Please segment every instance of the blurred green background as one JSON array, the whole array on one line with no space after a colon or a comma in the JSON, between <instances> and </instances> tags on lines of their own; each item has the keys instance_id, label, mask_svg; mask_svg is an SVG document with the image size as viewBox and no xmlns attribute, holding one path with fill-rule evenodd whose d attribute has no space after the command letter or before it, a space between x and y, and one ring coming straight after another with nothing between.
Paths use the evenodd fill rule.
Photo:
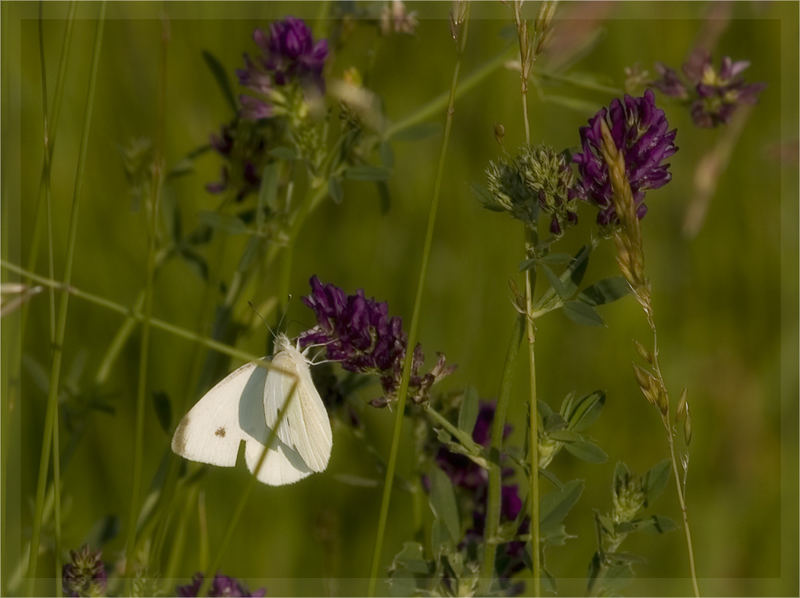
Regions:
<instances>
[{"instance_id":1,"label":"blurred green background","mask_svg":"<svg viewBox=\"0 0 800 598\"><path fill-rule=\"evenodd\" d=\"M673 396L688 387L694 430L687 492L701 587L707 595L796 595L798 590L797 333L797 235L798 25L796 3L587 3L561 3L549 53L540 67L575 59L568 70L622 88L625 68L637 64L653 73L656 60L678 68L720 4L728 10L710 21L722 29L712 56L751 60L745 79L768 83L731 150L696 236L682 232L687 210L697 199L697 166L727 133L697 129L684 108L658 99L678 133L670 185L648 195L649 212L643 223L647 270L653 286L663 370ZM232 76L245 52L256 53L251 31L287 14L304 17L319 31L317 3L111 3L108 9L81 206L73 285L129 306L144 284L147 241L144 213L132 211L120 150L135 137L155 138L161 11L169 20L166 157L170 165L207 140L232 115L202 59L203 49L214 53ZM459 370L442 384L443 391L474 385L485 399L495 397L514 316L506 281L517 276L523 241L518 222L482 209L468 188L500 152L492 130L502 122L510 152L523 140L518 73L500 68L458 100L420 326L420 339L429 356L441 350ZM549 554L550 570L561 579L561 594L582 594L587 566L595 547L592 511L609 508L611 474L618 459L641 473L665 456L667 446L656 413L640 396L631 372L632 337L646 338L645 322L633 299L627 298L601 309L607 328L581 328L557 312L539 321L537 351L539 396L556 407L568 391L607 390L606 409L590 433L611 457L605 465L588 465L561 454L551 467L561 479L585 478L586 490L567 520L567 530L579 537ZM373 547L381 488L346 486L335 474L377 477L371 460L350 434L337 431L329 470L290 487L257 487L220 570L276 594L363 593ZM309 276L388 301L391 312L409 322L441 135L395 144L390 209L383 214L373 185L348 181L341 206L326 199L300 233L291 276L290 334L313 325L313 316L297 298L307 293ZM2 257L20 265L27 259L42 159L42 118L37 3L2 3ZM64 475L63 547L78 547L98 519L112 513L124 519L129 503L139 332L125 348L106 386L116 413L93 413ZM31 301L27 335L21 344L13 315L3 319L3 392L20 375L21 403L4 414L8 469L2 563L6 580L13 573L30 530L46 394L31 375L34 361L49 369L47 298L43 293ZM420 20L416 35L379 38L374 27L360 25L329 67L328 77L339 77L350 65L370 72L366 84L381 97L386 118L397 121L447 89L454 57L445 2L412 4ZM61 274L98 3L79 5L52 174L57 278ZM560 148L577 146L579 127L612 97L562 85L531 93L532 139ZM646 557L628 594L682 595L690 589L682 533L631 537L625 547ZM64 348L65 368L89 382L122 318L93 304L72 298ZM155 286L154 316L207 335L213 313L200 310L204 281L176 260L161 271ZM149 388L169 394L178 418L197 398L189 373L196 346L159 330L152 331ZM499 3L475 3L463 71L466 75L506 48L510 9ZM243 468L212 468L203 483L212 556L249 476ZM208 152L166 191L180 208L187 229L218 202L203 186L218 177L220 157ZM53 91L67 5L46 2L44 28L49 94ZM408 536L411 507L408 493L395 490L383 558L387 566ZM148 484L170 444L148 403L144 475ZM518 442L523 440L527 371L520 359L509 416ZM368 437L387 455L393 414L388 410L367 410ZM616 274L612 243L604 243L592 258L586 281ZM231 237L214 278L229 279L245 239ZM180 576L198 571L198 525L192 523ZM580 227L566 236L566 249L576 250L591 229L592 212L583 208ZM264 352L264 328L255 325L237 343L252 353ZM654 510L679 519L672 481ZM267 275L252 298L257 305L275 291L278 280ZM103 549L108 561L123 551L123 533ZM411 442L401 452L401 473L412 471ZM8 372L9 359L20 350L27 367ZM580 55L570 50L595 34L596 43ZM550 96L569 96L585 101L569 106ZM374 386L362 392L365 401L377 395ZM43 558L39 575L52 570ZM47 272L43 256L36 271Z\"/></svg>"}]
</instances>

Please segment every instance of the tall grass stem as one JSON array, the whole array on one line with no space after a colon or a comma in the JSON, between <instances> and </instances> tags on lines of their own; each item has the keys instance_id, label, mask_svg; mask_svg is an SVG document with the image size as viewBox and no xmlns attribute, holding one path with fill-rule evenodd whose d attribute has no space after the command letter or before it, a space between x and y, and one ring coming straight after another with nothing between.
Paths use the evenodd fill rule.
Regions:
<instances>
[{"instance_id":1,"label":"tall grass stem","mask_svg":"<svg viewBox=\"0 0 800 598\"><path fill-rule=\"evenodd\" d=\"M69 302L69 293L61 294L56 331L55 343L53 349L43 436L36 491L27 577L29 595L34 593L40 541L42 514L53 431L56 415L63 349ZM105 20L106 3L101 1L99 18L96 29L84 117L84 121L75 178L65 261L64 284L68 286L71 281L77 235L79 206L93 109L98 67Z\"/></svg>"},{"instance_id":2,"label":"tall grass stem","mask_svg":"<svg viewBox=\"0 0 800 598\"><path fill-rule=\"evenodd\" d=\"M417 341L419 320L423 294L435 227L445 162L453 120L455 100L462 57L466 44L469 20L469 3L466 3L465 13L458 42L456 60L453 73L448 100L443 138L436 171L433 193L429 209L427 225L414 303L400 385L399 386L392 440L385 478L370 572L368 595L373 597L375 594L392 489L407 397L414 351Z\"/></svg>"}]
</instances>

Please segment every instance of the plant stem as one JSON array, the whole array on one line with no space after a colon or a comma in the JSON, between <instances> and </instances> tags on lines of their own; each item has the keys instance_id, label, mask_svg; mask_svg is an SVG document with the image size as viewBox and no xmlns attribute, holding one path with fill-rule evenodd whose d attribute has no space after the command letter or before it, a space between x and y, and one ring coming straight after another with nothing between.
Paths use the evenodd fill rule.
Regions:
<instances>
[{"instance_id":1,"label":"plant stem","mask_svg":"<svg viewBox=\"0 0 800 598\"><path fill-rule=\"evenodd\" d=\"M490 462L489 473L489 480L484 537L484 551L480 574L479 594L488 595L493 580L498 531L501 513L501 498L502 486L500 458L502 449L507 410L510 400L514 369L518 352L524 329L524 315L519 315L515 320L514 326L507 350L496 409L492 422L490 451L491 455L497 462Z\"/></svg>"},{"instance_id":2,"label":"plant stem","mask_svg":"<svg viewBox=\"0 0 800 598\"><path fill-rule=\"evenodd\" d=\"M18 266L12 264L0 258L0 266L10 271L23 275L44 286L50 287L120 314L130 317L137 321L143 321L145 316L139 311L135 311L122 305L94 294L88 293L69 285L36 274ZM153 327L161 329L174 335L199 344L218 352L243 361L259 361L260 357L207 337L156 318L151 318L150 322Z\"/></svg>"},{"instance_id":3,"label":"plant stem","mask_svg":"<svg viewBox=\"0 0 800 598\"><path fill-rule=\"evenodd\" d=\"M456 61L449 94L444 131L435 178L433 193L429 209L427 225L418 277L416 292L400 384L398 390L395 420L389 459L386 472L369 580L368 595L374 597L376 589L385 531L400 441L414 351L417 341L419 320L423 294L435 227L446 155L453 121L454 107L462 56L466 44L469 16L469 3L467 3L464 19L461 25L461 33L458 41Z\"/></svg>"},{"instance_id":4,"label":"plant stem","mask_svg":"<svg viewBox=\"0 0 800 598\"><path fill-rule=\"evenodd\" d=\"M525 316L528 351L530 396L529 403L529 440L530 462L529 496L530 508L531 550L533 583L533 596L541 596L540 580L541 575L540 554L539 513L539 499L538 408L536 384L535 339L535 322L533 312L533 282L532 277L535 272L532 268L525 271ZM526 21L522 16L522 0L515 0L513 4L514 18L518 36L520 63L520 89L526 146L531 144L531 134L528 111L528 78L534 62L540 49L538 38L546 33L539 30L540 24L538 20L534 34L537 39L533 48L530 44ZM535 243L526 229L525 247L527 256ZM548 9L543 4L540 15Z\"/></svg>"},{"instance_id":5,"label":"plant stem","mask_svg":"<svg viewBox=\"0 0 800 598\"><path fill-rule=\"evenodd\" d=\"M132 590L137 521L139 510L139 498L141 491L144 444L144 422L147 388L147 379L149 360L150 335L153 300L154 277L156 268L156 252L158 240L159 211L164 172L164 137L166 109L167 61L168 32L166 18L162 17L161 49L159 63L159 83L158 88L156 137L149 203L148 246L145 287L144 292L144 317L141 330L134 438L134 456L132 468L131 499L128 515L125 557L125 575L128 579L128 589Z\"/></svg>"},{"instance_id":6,"label":"plant stem","mask_svg":"<svg viewBox=\"0 0 800 598\"><path fill-rule=\"evenodd\" d=\"M401 132L438 114L447 106L450 98L450 92L444 92L399 121L389 126L382 134L383 140L389 140ZM456 99L476 86L501 67L509 60L511 53L511 48L507 48L479 67L473 72L466 76L456 89L455 95Z\"/></svg>"},{"instance_id":7,"label":"plant stem","mask_svg":"<svg viewBox=\"0 0 800 598\"><path fill-rule=\"evenodd\" d=\"M69 293L61 295L56 332L55 343L53 349L42 446L37 483L27 577L29 595L34 593L36 571L40 540L43 503L46 486L48 466L58 403L58 393L69 300ZM70 285L77 236L79 200L82 185L95 92L101 44L103 35L105 11L105 2L102 2L95 36L82 134L76 171L65 260L64 286Z\"/></svg>"},{"instance_id":8,"label":"plant stem","mask_svg":"<svg viewBox=\"0 0 800 598\"><path fill-rule=\"evenodd\" d=\"M681 486L681 477L679 472L670 417L670 411L668 407L665 412L661 412L662 422L665 429L677 494L682 517L682 521L687 548L687 552L694 595L699 598L700 594L697 578L693 546L688 519L688 512L684 492ZM654 315L649 293L638 295L653 336L653 365L657 380L663 393L667 396L667 390L659 364L658 353L657 328L655 324ZM669 406L669 398L666 402Z\"/></svg>"},{"instance_id":9,"label":"plant stem","mask_svg":"<svg viewBox=\"0 0 800 598\"><path fill-rule=\"evenodd\" d=\"M536 384L535 345L535 323L532 315L532 302L533 288L531 270L527 270L525 274L526 318L526 327L528 346L530 398L529 413L529 434L530 468L529 495L531 511L530 515L532 571L533 575L534 590L533 596L541 596L540 580L541 576L540 553L539 479L538 422L538 406Z\"/></svg>"}]
</instances>

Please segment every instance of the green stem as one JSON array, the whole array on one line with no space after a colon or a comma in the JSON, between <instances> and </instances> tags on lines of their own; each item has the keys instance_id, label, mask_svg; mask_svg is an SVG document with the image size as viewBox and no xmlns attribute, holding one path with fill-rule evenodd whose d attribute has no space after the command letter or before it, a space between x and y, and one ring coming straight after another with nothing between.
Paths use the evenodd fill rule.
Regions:
<instances>
[{"instance_id":1,"label":"green stem","mask_svg":"<svg viewBox=\"0 0 800 598\"><path fill-rule=\"evenodd\" d=\"M688 510L683 489L680 482L681 478L679 471L674 442L669 406L665 411L661 413L662 420L665 430L678 499L682 517L682 521L686 543L693 591L696 598L701 597L697 578L693 546L688 518ZM649 292L641 302L647 321L653 336L653 365L657 380L662 392L668 397L666 387L660 367L658 356L658 348L657 331ZM670 400L667 398L667 406Z\"/></svg>"},{"instance_id":2,"label":"green stem","mask_svg":"<svg viewBox=\"0 0 800 598\"><path fill-rule=\"evenodd\" d=\"M61 296L56 330L56 340L53 350L42 446L37 483L28 570L28 593L33 594L35 585L37 561L40 541L42 511L47 479L47 473L56 414L63 348L70 295L66 293ZM74 256L77 236L79 200L83 179L91 120L93 109L99 59L105 20L105 2L102 2L95 36L82 135L76 172L65 261L64 285L68 286L71 281Z\"/></svg>"},{"instance_id":3,"label":"green stem","mask_svg":"<svg viewBox=\"0 0 800 598\"><path fill-rule=\"evenodd\" d=\"M490 450L493 458L489 471L489 482L484 539L484 550L480 573L479 595L487 595L490 590L494 575L494 569L497 540L501 511L501 467L499 463L503 442L503 436L508 405L510 400L514 369L515 364L524 329L524 315L519 315L515 320L514 326L507 350L496 409L492 422Z\"/></svg>"},{"instance_id":4,"label":"green stem","mask_svg":"<svg viewBox=\"0 0 800 598\"><path fill-rule=\"evenodd\" d=\"M456 93L463 52L466 44L469 16L469 3L467 3L457 50L457 55L449 94L443 138L437 166L432 199L430 205L416 292L405 355L402 374L398 392L392 441L383 490L369 579L368 596L374 596L375 594L392 489L407 397L414 351L416 345L421 307L438 208L445 161L452 125Z\"/></svg>"},{"instance_id":5,"label":"green stem","mask_svg":"<svg viewBox=\"0 0 800 598\"><path fill-rule=\"evenodd\" d=\"M617 88L603 85L592 81L575 78L550 72L533 70L534 78L537 79L570 85L577 88L617 96L624 94L624 90Z\"/></svg>"},{"instance_id":6,"label":"green stem","mask_svg":"<svg viewBox=\"0 0 800 598\"><path fill-rule=\"evenodd\" d=\"M257 476L265 462L269 449L274 443L277 433L290 406L296 395L297 379L296 374L291 374L295 379L291 387L289 395L279 412L275 424L271 429L262 452L251 476L235 508L226 529L225 534L217 549L215 557L210 568L207 570L201 585L196 596L207 596L211 584L232 539L237 525L246 505L250 494L258 481Z\"/></svg>"},{"instance_id":7,"label":"green stem","mask_svg":"<svg viewBox=\"0 0 800 598\"><path fill-rule=\"evenodd\" d=\"M668 413L664 418L664 423L667 433L667 437L671 461L677 494L682 515L682 520L686 542L692 584L695 597L699 598L700 594L695 565L695 561L692 541L688 518L688 511L684 494L681 488L680 478L676 456L673 437Z\"/></svg>"},{"instance_id":8,"label":"green stem","mask_svg":"<svg viewBox=\"0 0 800 598\"><path fill-rule=\"evenodd\" d=\"M27 277L31 280L46 287L50 287L120 314L131 317L138 322L144 321L144 315L139 311L135 311L122 305L94 294L88 293L69 285L44 277L0 259L0 266L8 270ZM243 361L259 361L260 357L172 324L157 318L151 318L150 325L218 352Z\"/></svg>"},{"instance_id":9,"label":"green stem","mask_svg":"<svg viewBox=\"0 0 800 598\"><path fill-rule=\"evenodd\" d=\"M389 126L382 134L383 140L389 140L401 132L409 128L441 113L448 105L451 93L446 91L399 121ZM464 78L455 90L455 98L458 98L476 86L506 63L511 55L511 48L507 48L501 52Z\"/></svg>"},{"instance_id":10,"label":"green stem","mask_svg":"<svg viewBox=\"0 0 800 598\"><path fill-rule=\"evenodd\" d=\"M540 577L539 499L538 410L536 383L535 346L535 323L533 315L533 285L532 268L525 271L525 292L526 314L525 318L528 348L530 397L529 402L529 440L530 462L529 494L530 512L532 571L533 577L533 596L541 596ZM527 23L522 16L522 0L515 0L513 5L514 19L518 34L520 62L520 91L526 144L531 145L531 134L528 111L528 77L537 53L538 43L531 49L527 29ZM526 257L532 243L526 232ZM535 36L544 35L537 28Z\"/></svg>"},{"instance_id":11,"label":"green stem","mask_svg":"<svg viewBox=\"0 0 800 598\"><path fill-rule=\"evenodd\" d=\"M529 496L531 511L531 549L534 589L533 596L541 596L540 579L541 575L540 554L539 478L538 423L538 410L536 383L535 350L535 323L533 318L529 315L525 317L528 345L530 398L529 421L529 431L530 469ZM526 310L528 314L532 312L532 300L533 290L531 270L525 272Z\"/></svg>"},{"instance_id":12,"label":"green stem","mask_svg":"<svg viewBox=\"0 0 800 598\"><path fill-rule=\"evenodd\" d=\"M131 487L131 500L128 514L125 559L125 576L128 577L129 590L132 590L137 519L141 489L144 445L144 427L152 311L154 282L158 236L159 211L164 171L164 137L166 109L167 63L168 36L166 30L166 22L162 20L161 50L159 64L159 83L157 116L157 128L152 177L151 181L146 279L144 291L144 317L141 328L141 333L135 417L134 442L134 452Z\"/></svg>"}]
</instances>

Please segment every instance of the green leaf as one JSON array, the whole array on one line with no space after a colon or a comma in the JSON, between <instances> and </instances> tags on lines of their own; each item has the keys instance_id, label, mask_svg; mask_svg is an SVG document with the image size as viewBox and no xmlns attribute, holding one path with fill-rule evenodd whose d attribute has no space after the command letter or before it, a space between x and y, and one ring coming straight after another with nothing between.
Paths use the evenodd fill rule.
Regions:
<instances>
[{"instance_id":1,"label":"green leaf","mask_svg":"<svg viewBox=\"0 0 800 598\"><path fill-rule=\"evenodd\" d=\"M447 475L438 467L434 467L430 475L431 487L429 503L434 514L444 525L452 540L456 542L460 540L460 519L456 500L451 481Z\"/></svg>"},{"instance_id":2,"label":"green leaf","mask_svg":"<svg viewBox=\"0 0 800 598\"><path fill-rule=\"evenodd\" d=\"M399 553L394 557L392 567L395 569L404 569L411 573L427 575L429 571L428 563L424 559L424 554L422 545L416 542L404 542L403 547Z\"/></svg>"},{"instance_id":3,"label":"green leaf","mask_svg":"<svg viewBox=\"0 0 800 598\"><path fill-rule=\"evenodd\" d=\"M165 433L170 434L172 433L171 425L172 417L171 403L169 397L165 392L155 391L153 394L153 398L154 406L158 421Z\"/></svg>"},{"instance_id":4,"label":"green leaf","mask_svg":"<svg viewBox=\"0 0 800 598\"><path fill-rule=\"evenodd\" d=\"M584 461L591 463L603 463L607 461L608 456L599 446L592 442L584 439L564 444L564 448L574 456Z\"/></svg>"},{"instance_id":5,"label":"green leaf","mask_svg":"<svg viewBox=\"0 0 800 598\"><path fill-rule=\"evenodd\" d=\"M222 230L231 234L239 234L247 232L247 227L237 216L209 211L200 211L197 216L201 223L216 229Z\"/></svg>"},{"instance_id":6,"label":"green leaf","mask_svg":"<svg viewBox=\"0 0 800 598\"><path fill-rule=\"evenodd\" d=\"M342 203L343 197L343 192L341 183L339 177L331 177L328 182L328 192L330 196L334 203L338 205Z\"/></svg>"},{"instance_id":7,"label":"green leaf","mask_svg":"<svg viewBox=\"0 0 800 598\"><path fill-rule=\"evenodd\" d=\"M542 589L553 594L558 594L557 588L556 581L555 577L545 568L541 568L542 575L540 579Z\"/></svg>"},{"instance_id":8,"label":"green leaf","mask_svg":"<svg viewBox=\"0 0 800 598\"><path fill-rule=\"evenodd\" d=\"M564 300L567 300L573 293L564 285L559 277L545 264L541 264L543 270L548 281L559 297Z\"/></svg>"},{"instance_id":9,"label":"green leaf","mask_svg":"<svg viewBox=\"0 0 800 598\"><path fill-rule=\"evenodd\" d=\"M610 303L619 299L625 296L631 292L630 286L626 280L621 276L616 276L603 279L592 285L586 288L579 294L578 299L590 305L595 306Z\"/></svg>"},{"instance_id":10,"label":"green leaf","mask_svg":"<svg viewBox=\"0 0 800 598\"><path fill-rule=\"evenodd\" d=\"M605 392L596 390L591 393L581 398L573 405L571 401L565 417L569 429L580 432L588 428L599 416L603 408L605 401Z\"/></svg>"},{"instance_id":11,"label":"green leaf","mask_svg":"<svg viewBox=\"0 0 800 598\"><path fill-rule=\"evenodd\" d=\"M262 172L262 177L259 190L258 203L260 208L257 214L257 219L261 218L263 213L263 206L267 206L270 210L274 212L278 210L277 199L277 193L279 182L279 165L273 162L265 166Z\"/></svg>"},{"instance_id":12,"label":"green leaf","mask_svg":"<svg viewBox=\"0 0 800 598\"><path fill-rule=\"evenodd\" d=\"M415 125L402 130L394 134L391 139L395 141L414 141L419 140L439 134L442 129L441 123L435 123L429 122Z\"/></svg>"},{"instance_id":13,"label":"green leaf","mask_svg":"<svg viewBox=\"0 0 800 598\"><path fill-rule=\"evenodd\" d=\"M386 180L390 177L391 171L388 169L371 165L361 165L348 167L343 174L346 179L361 181L377 181Z\"/></svg>"},{"instance_id":14,"label":"green leaf","mask_svg":"<svg viewBox=\"0 0 800 598\"><path fill-rule=\"evenodd\" d=\"M181 247L179 254L184 261L194 270L201 279L208 280L208 266L204 257L187 247Z\"/></svg>"},{"instance_id":15,"label":"green leaf","mask_svg":"<svg viewBox=\"0 0 800 598\"><path fill-rule=\"evenodd\" d=\"M269 151L269 155L275 158L287 161L297 160L299 157L294 149L289 147L283 146L280 146L273 148Z\"/></svg>"},{"instance_id":16,"label":"green leaf","mask_svg":"<svg viewBox=\"0 0 800 598\"><path fill-rule=\"evenodd\" d=\"M667 517L658 515L653 515L643 519L639 519L629 522L625 522L617 524L616 529L617 532L626 533L637 531L648 531L659 534L668 532L677 528L676 523L671 519Z\"/></svg>"},{"instance_id":17,"label":"green leaf","mask_svg":"<svg viewBox=\"0 0 800 598\"><path fill-rule=\"evenodd\" d=\"M479 413L479 399L477 391L472 386L465 389L459 411L458 420L458 428L471 436Z\"/></svg>"},{"instance_id":18,"label":"green leaf","mask_svg":"<svg viewBox=\"0 0 800 598\"><path fill-rule=\"evenodd\" d=\"M570 295L578 288L585 274L592 249L591 245L584 245L576 254L573 259L564 271L559 277L565 291ZM534 308L537 310L547 307L553 307L558 300L555 289L551 288L544 292L536 303Z\"/></svg>"},{"instance_id":19,"label":"green leaf","mask_svg":"<svg viewBox=\"0 0 800 598\"><path fill-rule=\"evenodd\" d=\"M566 253L551 253L537 259L540 263L553 264L560 265L569 263L572 258L572 256Z\"/></svg>"},{"instance_id":20,"label":"green leaf","mask_svg":"<svg viewBox=\"0 0 800 598\"><path fill-rule=\"evenodd\" d=\"M564 305L563 309L566 316L576 323L581 325L594 326L605 326L605 322L593 308L589 305L580 301L567 301Z\"/></svg>"},{"instance_id":21,"label":"green leaf","mask_svg":"<svg viewBox=\"0 0 800 598\"><path fill-rule=\"evenodd\" d=\"M561 429L548 432L548 436L553 440L561 442L569 443L576 442L583 438L577 433L571 430L565 429Z\"/></svg>"},{"instance_id":22,"label":"green leaf","mask_svg":"<svg viewBox=\"0 0 800 598\"><path fill-rule=\"evenodd\" d=\"M212 74L217 84L235 114L238 110L237 103L229 81L226 69L222 65L210 52L203 50L202 55L205 62Z\"/></svg>"},{"instance_id":23,"label":"green leaf","mask_svg":"<svg viewBox=\"0 0 800 598\"><path fill-rule=\"evenodd\" d=\"M584 486L584 480L573 480L563 485L561 489L553 491L542 496L540 502L540 528L544 530L560 524L577 501L582 493Z\"/></svg>"},{"instance_id":24,"label":"green leaf","mask_svg":"<svg viewBox=\"0 0 800 598\"><path fill-rule=\"evenodd\" d=\"M645 475L645 481L646 505L650 503L662 493L670 477L670 461L666 459L661 461L651 468Z\"/></svg>"},{"instance_id":25,"label":"green leaf","mask_svg":"<svg viewBox=\"0 0 800 598\"><path fill-rule=\"evenodd\" d=\"M503 212L504 208L496 202L487 188L480 184L476 183L470 183L470 189L478 201L483 207L491 211L499 212Z\"/></svg>"}]
</instances>

